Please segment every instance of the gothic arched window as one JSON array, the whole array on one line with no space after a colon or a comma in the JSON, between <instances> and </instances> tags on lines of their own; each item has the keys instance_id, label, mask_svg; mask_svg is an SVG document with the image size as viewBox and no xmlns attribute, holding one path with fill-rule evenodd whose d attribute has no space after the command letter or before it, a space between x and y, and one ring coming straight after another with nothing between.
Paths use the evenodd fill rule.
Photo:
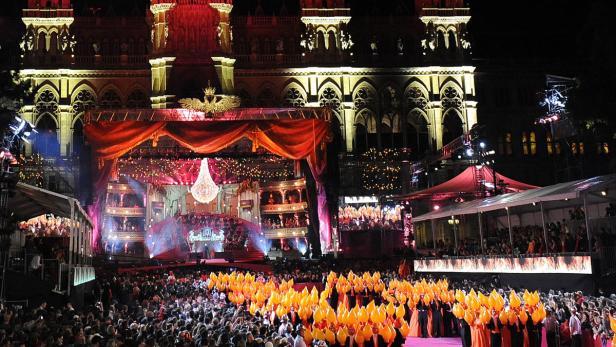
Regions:
<instances>
[{"instance_id":1,"label":"gothic arched window","mask_svg":"<svg viewBox=\"0 0 616 347\"><path fill-rule=\"evenodd\" d=\"M410 112L407 118L407 141L408 145L411 149L411 151L418 159L428 150L430 145L429 140L429 136L428 123L425 117L425 113L421 110L416 108Z\"/></svg>"},{"instance_id":2,"label":"gothic arched window","mask_svg":"<svg viewBox=\"0 0 616 347\"><path fill-rule=\"evenodd\" d=\"M442 133L443 141L443 146L444 146L463 135L463 124L458 112L452 109L445 114L443 118L443 135Z\"/></svg>"},{"instance_id":3,"label":"gothic arched window","mask_svg":"<svg viewBox=\"0 0 616 347\"><path fill-rule=\"evenodd\" d=\"M81 118L78 118L75 122L73 126L72 139L72 154L75 156L79 156L82 151L84 143L84 134L83 130L84 126Z\"/></svg>"},{"instance_id":4,"label":"gothic arched window","mask_svg":"<svg viewBox=\"0 0 616 347\"><path fill-rule=\"evenodd\" d=\"M327 107L331 109L338 114L341 106L341 101L340 97L338 93L335 89L331 87L326 87L328 88L323 89L319 97L319 103L321 107Z\"/></svg>"},{"instance_id":5,"label":"gothic arched window","mask_svg":"<svg viewBox=\"0 0 616 347\"><path fill-rule=\"evenodd\" d=\"M269 87L265 87L259 94L257 97L257 105L260 107L273 107L275 103L275 99L271 89Z\"/></svg>"},{"instance_id":6,"label":"gothic arched window","mask_svg":"<svg viewBox=\"0 0 616 347\"><path fill-rule=\"evenodd\" d=\"M84 90L79 91L75 97L72 105L73 111L75 118L80 116L87 111L95 108L96 104L96 99L92 92L86 89L82 89Z\"/></svg>"},{"instance_id":7,"label":"gothic arched window","mask_svg":"<svg viewBox=\"0 0 616 347\"><path fill-rule=\"evenodd\" d=\"M36 128L38 133L34 140L33 147L34 152L41 154L44 157L55 157L59 155L59 144L57 136L57 126L55 121L58 109L58 100L55 94L49 90L45 90L39 94L35 101L35 116L37 117Z\"/></svg>"},{"instance_id":8,"label":"gothic arched window","mask_svg":"<svg viewBox=\"0 0 616 347\"><path fill-rule=\"evenodd\" d=\"M100 109L117 109L121 108L122 103L119 95L113 90L109 90L102 94L99 104Z\"/></svg>"},{"instance_id":9,"label":"gothic arched window","mask_svg":"<svg viewBox=\"0 0 616 347\"><path fill-rule=\"evenodd\" d=\"M428 101L427 96L423 93L421 89L417 87L412 87L407 90L405 97L407 101L407 109L413 109L417 108L421 110L426 110L428 105Z\"/></svg>"},{"instance_id":10,"label":"gothic arched window","mask_svg":"<svg viewBox=\"0 0 616 347\"><path fill-rule=\"evenodd\" d=\"M443 90L441 94L441 100L443 109L455 108L459 109L462 105L462 96L459 90L452 86L448 86Z\"/></svg>"},{"instance_id":11,"label":"gothic arched window","mask_svg":"<svg viewBox=\"0 0 616 347\"><path fill-rule=\"evenodd\" d=\"M289 107L295 108L299 108L304 107L306 103L306 99L303 93L298 89L294 87L290 87L292 88L288 88L284 96L284 106Z\"/></svg>"},{"instance_id":12,"label":"gothic arched window","mask_svg":"<svg viewBox=\"0 0 616 347\"><path fill-rule=\"evenodd\" d=\"M528 137L526 132L523 132L522 135L522 139L521 137L523 155L529 155L529 144Z\"/></svg>"},{"instance_id":13,"label":"gothic arched window","mask_svg":"<svg viewBox=\"0 0 616 347\"><path fill-rule=\"evenodd\" d=\"M357 90L354 94L353 99L355 110L359 111L365 108L371 108L373 109L376 103L376 97L373 89L366 86L363 86Z\"/></svg>"},{"instance_id":14,"label":"gothic arched window","mask_svg":"<svg viewBox=\"0 0 616 347\"><path fill-rule=\"evenodd\" d=\"M248 108L253 106L252 98L248 92L244 89L241 89L237 94L239 98L240 96L241 102L241 106L245 108Z\"/></svg>"},{"instance_id":15,"label":"gothic arched window","mask_svg":"<svg viewBox=\"0 0 616 347\"><path fill-rule=\"evenodd\" d=\"M41 92L37 98L35 104L36 113L40 115L47 113L55 115L58 109L58 101L54 93L50 90L46 90Z\"/></svg>"},{"instance_id":16,"label":"gothic arched window","mask_svg":"<svg viewBox=\"0 0 616 347\"><path fill-rule=\"evenodd\" d=\"M150 104L150 102L144 92L138 89L130 93L127 99L126 106L131 109L149 108Z\"/></svg>"},{"instance_id":17,"label":"gothic arched window","mask_svg":"<svg viewBox=\"0 0 616 347\"><path fill-rule=\"evenodd\" d=\"M57 126L53 115L49 113L43 113L39 118L36 127L37 135L33 144L33 148L34 152L39 154L44 157L53 158L58 157L60 148L57 135Z\"/></svg>"},{"instance_id":18,"label":"gothic arched window","mask_svg":"<svg viewBox=\"0 0 616 347\"><path fill-rule=\"evenodd\" d=\"M537 148L536 133L534 132L530 132L530 137L529 135L530 143L530 154L532 155L536 155L537 153Z\"/></svg>"}]
</instances>

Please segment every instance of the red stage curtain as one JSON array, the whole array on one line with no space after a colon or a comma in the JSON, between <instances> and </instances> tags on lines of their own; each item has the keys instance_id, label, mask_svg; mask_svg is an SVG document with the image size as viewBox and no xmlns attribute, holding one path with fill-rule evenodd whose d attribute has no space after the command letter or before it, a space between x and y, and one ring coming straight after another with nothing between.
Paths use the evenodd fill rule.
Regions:
<instances>
[{"instance_id":1,"label":"red stage curtain","mask_svg":"<svg viewBox=\"0 0 616 347\"><path fill-rule=\"evenodd\" d=\"M331 140L329 122L310 119L308 120L264 120L179 122L146 122L134 121L112 122L105 121L86 124L85 134L92 148L98 167L95 183L95 191L97 198L105 190L105 186L114 171L119 158L144 142L151 139L156 143L159 137L168 136L184 146L200 154L210 154L218 152L244 138L250 139L256 146L260 146L277 155L294 160L307 159L317 185L319 222L322 250L329 249L331 245L330 218L326 202L325 185L325 178L327 158L324 144ZM95 240L98 240L98 227L96 227ZM101 206L95 206L99 212Z\"/></svg>"}]
</instances>

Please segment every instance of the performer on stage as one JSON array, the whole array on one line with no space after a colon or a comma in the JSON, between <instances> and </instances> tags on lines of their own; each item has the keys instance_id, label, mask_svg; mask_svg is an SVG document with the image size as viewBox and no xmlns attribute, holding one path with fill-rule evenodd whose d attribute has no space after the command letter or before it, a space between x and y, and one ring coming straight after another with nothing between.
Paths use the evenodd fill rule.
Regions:
<instances>
[{"instance_id":1,"label":"performer on stage","mask_svg":"<svg viewBox=\"0 0 616 347\"><path fill-rule=\"evenodd\" d=\"M514 323L509 325L511 340L511 347L522 347L524 343L524 325L520 322L519 318L516 317L515 321Z\"/></svg>"},{"instance_id":2,"label":"performer on stage","mask_svg":"<svg viewBox=\"0 0 616 347\"><path fill-rule=\"evenodd\" d=\"M490 343L491 347L501 347L502 341L502 324L499 319L497 312L494 310L492 310L492 316L490 322L486 325L490 332Z\"/></svg>"},{"instance_id":3,"label":"performer on stage","mask_svg":"<svg viewBox=\"0 0 616 347\"><path fill-rule=\"evenodd\" d=\"M432 324L431 335L433 337L442 337L443 322L441 310L441 306L440 301L435 299L430 305L431 313L431 320Z\"/></svg>"},{"instance_id":4,"label":"performer on stage","mask_svg":"<svg viewBox=\"0 0 616 347\"><path fill-rule=\"evenodd\" d=\"M540 322L536 324L534 323L532 318L530 316L527 321L526 327L528 335L529 347L541 347L542 331L543 324Z\"/></svg>"},{"instance_id":5,"label":"performer on stage","mask_svg":"<svg viewBox=\"0 0 616 347\"><path fill-rule=\"evenodd\" d=\"M416 308L418 311L418 315L419 329L420 337L425 338L429 337L428 324L428 305L426 305L423 301L423 296L422 294L421 298L418 303L417 302Z\"/></svg>"},{"instance_id":6,"label":"performer on stage","mask_svg":"<svg viewBox=\"0 0 616 347\"><path fill-rule=\"evenodd\" d=\"M419 311L416 305L412 310L409 326L410 326L410 331L409 335L413 337L419 337L421 333L421 331L419 323Z\"/></svg>"},{"instance_id":7,"label":"performer on stage","mask_svg":"<svg viewBox=\"0 0 616 347\"><path fill-rule=\"evenodd\" d=\"M490 339L488 338L486 326L482 324L480 320L477 318L470 328L471 330L471 337L472 347L490 347Z\"/></svg>"},{"instance_id":8,"label":"performer on stage","mask_svg":"<svg viewBox=\"0 0 616 347\"><path fill-rule=\"evenodd\" d=\"M372 330L372 335L369 340L365 342L365 346L368 347L387 347L388 345L385 341L383 337L379 334L379 330L377 325L373 325Z\"/></svg>"},{"instance_id":9,"label":"performer on stage","mask_svg":"<svg viewBox=\"0 0 616 347\"><path fill-rule=\"evenodd\" d=\"M450 303L443 303L442 308L443 314L444 336L448 337L457 336L457 324L454 316L452 312L452 307Z\"/></svg>"},{"instance_id":10,"label":"performer on stage","mask_svg":"<svg viewBox=\"0 0 616 347\"><path fill-rule=\"evenodd\" d=\"M471 331L470 327L467 322L463 319L458 319L459 325L459 330L462 342L463 347L470 347L472 346Z\"/></svg>"}]
</instances>

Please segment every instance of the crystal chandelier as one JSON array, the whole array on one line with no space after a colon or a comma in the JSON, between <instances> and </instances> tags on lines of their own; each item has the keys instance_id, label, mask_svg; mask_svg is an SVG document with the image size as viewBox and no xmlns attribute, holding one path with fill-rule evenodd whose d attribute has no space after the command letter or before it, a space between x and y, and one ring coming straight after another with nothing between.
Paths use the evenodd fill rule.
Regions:
<instances>
[{"instance_id":1,"label":"crystal chandelier","mask_svg":"<svg viewBox=\"0 0 616 347\"><path fill-rule=\"evenodd\" d=\"M219 191L219 187L215 183L212 178L210 173L208 163L208 159L206 158L202 160L198 177L195 183L191 189L191 193L198 202L206 204L209 203L217 197Z\"/></svg>"}]
</instances>

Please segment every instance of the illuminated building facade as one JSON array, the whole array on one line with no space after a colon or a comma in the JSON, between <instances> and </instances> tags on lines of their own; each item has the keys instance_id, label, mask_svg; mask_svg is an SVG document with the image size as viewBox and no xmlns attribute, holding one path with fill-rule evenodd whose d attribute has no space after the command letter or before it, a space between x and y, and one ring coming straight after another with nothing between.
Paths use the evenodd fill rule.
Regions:
<instances>
[{"instance_id":1,"label":"illuminated building facade","mask_svg":"<svg viewBox=\"0 0 616 347\"><path fill-rule=\"evenodd\" d=\"M471 47L466 28L471 16L461 0L416 0L414 10L401 6L396 15L371 16L347 7L344 0L299 0L297 13L289 14L285 4L276 15L265 15L258 4L253 14L234 14L234 0L151 0L146 16L123 16L75 15L72 0L29 0L22 16L23 37L18 42L21 53L21 76L32 81L35 91L32 102L23 109L24 117L36 126L42 136L25 151L52 157L70 158L80 155L83 144L83 114L90 109L176 108L179 98L202 96L201 89L211 82L221 93L240 96L244 107L288 107L319 106L330 107L335 113L334 129L340 157L346 160L371 148L410 148L413 158L421 158L425 152L435 151L468 131L477 121L475 69L470 63Z\"/></svg>"}]
</instances>

